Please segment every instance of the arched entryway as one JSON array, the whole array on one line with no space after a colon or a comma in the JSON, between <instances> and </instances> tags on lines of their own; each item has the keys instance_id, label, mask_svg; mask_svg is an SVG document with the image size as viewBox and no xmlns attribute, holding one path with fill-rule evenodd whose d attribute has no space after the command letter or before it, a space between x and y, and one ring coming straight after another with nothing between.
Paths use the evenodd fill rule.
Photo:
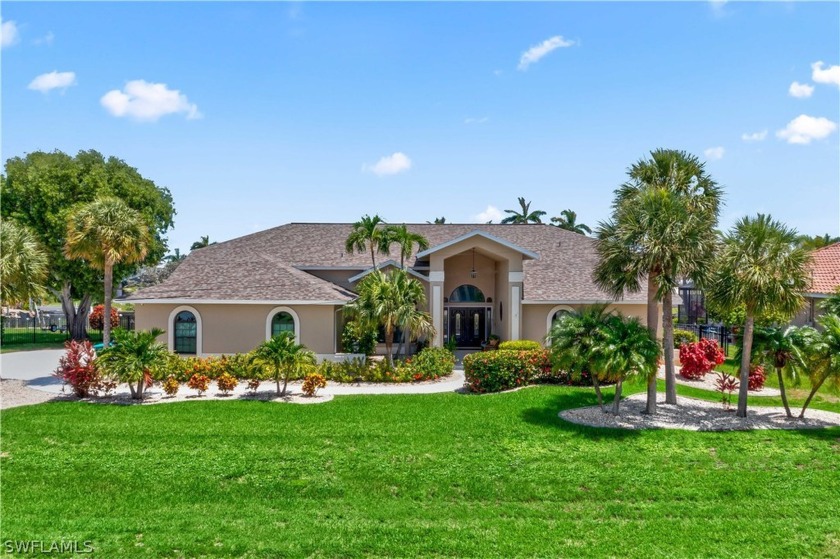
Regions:
<instances>
[{"instance_id":1,"label":"arched entryway","mask_svg":"<svg viewBox=\"0 0 840 559\"><path fill-rule=\"evenodd\" d=\"M447 299L444 309L444 315L445 337L447 341L454 340L456 347L465 349L478 348L490 337L492 325L492 298L486 298L484 294L478 287L468 284L463 284L454 289Z\"/></svg>"}]
</instances>

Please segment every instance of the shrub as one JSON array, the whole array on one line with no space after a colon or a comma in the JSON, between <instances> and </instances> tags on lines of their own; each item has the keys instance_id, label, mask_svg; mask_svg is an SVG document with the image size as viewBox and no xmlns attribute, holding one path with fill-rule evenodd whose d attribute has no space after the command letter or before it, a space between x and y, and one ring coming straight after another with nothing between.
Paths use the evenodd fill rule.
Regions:
<instances>
[{"instance_id":1,"label":"shrub","mask_svg":"<svg viewBox=\"0 0 840 559\"><path fill-rule=\"evenodd\" d=\"M378 332L375 328L365 327L356 319L346 323L342 332L342 346L345 352L368 355L373 354L377 343Z\"/></svg>"},{"instance_id":2,"label":"shrub","mask_svg":"<svg viewBox=\"0 0 840 559\"><path fill-rule=\"evenodd\" d=\"M680 345L679 357L682 364L681 373L685 378L692 379L700 379L713 370L716 365L722 364L725 360L725 356L723 352L716 341L703 338L695 343Z\"/></svg>"},{"instance_id":3,"label":"shrub","mask_svg":"<svg viewBox=\"0 0 840 559\"><path fill-rule=\"evenodd\" d=\"M369 375L369 371L370 367L365 358L359 359L352 359L340 362L325 361L320 364L318 372L330 381L348 383L365 381Z\"/></svg>"},{"instance_id":4,"label":"shrub","mask_svg":"<svg viewBox=\"0 0 840 559\"><path fill-rule=\"evenodd\" d=\"M89 341L80 342L71 340L65 344L66 352L60 359L58 366L53 375L71 387L75 395L82 398L97 394L105 388L102 383L103 379L96 361L96 353Z\"/></svg>"},{"instance_id":5,"label":"shrub","mask_svg":"<svg viewBox=\"0 0 840 559\"><path fill-rule=\"evenodd\" d=\"M195 373L190 378L188 382L188 387L194 390L197 390L200 396L206 391L207 391L210 385L211 379L207 376L203 374Z\"/></svg>"},{"instance_id":6,"label":"shrub","mask_svg":"<svg viewBox=\"0 0 840 559\"><path fill-rule=\"evenodd\" d=\"M248 389L251 390L252 394L256 394L256 392L261 384L261 380L258 378L252 378L248 380L247 385Z\"/></svg>"},{"instance_id":7,"label":"shrub","mask_svg":"<svg viewBox=\"0 0 840 559\"><path fill-rule=\"evenodd\" d=\"M748 380L748 391L754 391L761 390L764 386L766 379L766 372L763 366L757 365L751 365L750 368Z\"/></svg>"},{"instance_id":8,"label":"shrub","mask_svg":"<svg viewBox=\"0 0 840 559\"><path fill-rule=\"evenodd\" d=\"M217 386L219 390L226 394L236 388L238 384L238 379L229 373L224 371L216 380Z\"/></svg>"},{"instance_id":9,"label":"shrub","mask_svg":"<svg viewBox=\"0 0 840 559\"><path fill-rule=\"evenodd\" d=\"M95 330L104 330L104 305L96 305L92 310L89 316L89 327ZM110 312L111 318L111 328L118 328L120 324L118 311L112 307Z\"/></svg>"},{"instance_id":10,"label":"shrub","mask_svg":"<svg viewBox=\"0 0 840 559\"><path fill-rule=\"evenodd\" d=\"M716 389L721 395L724 409L728 410L730 405L731 396L733 392L739 388L739 382L732 376L723 372L716 373L717 377L715 383Z\"/></svg>"},{"instance_id":11,"label":"shrub","mask_svg":"<svg viewBox=\"0 0 840 559\"><path fill-rule=\"evenodd\" d=\"M162 383L162 387L165 393L170 396L175 396L180 388L180 383L177 378L173 375L169 375Z\"/></svg>"},{"instance_id":12,"label":"shrub","mask_svg":"<svg viewBox=\"0 0 840 559\"><path fill-rule=\"evenodd\" d=\"M306 397L313 397L319 388L324 388L327 384L327 380L323 375L316 373L310 373L305 378L302 387L302 391Z\"/></svg>"},{"instance_id":13,"label":"shrub","mask_svg":"<svg viewBox=\"0 0 840 559\"><path fill-rule=\"evenodd\" d=\"M696 334L688 330L680 329L674 329L673 333L674 341L674 346L677 350L684 344L690 344L698 342L698 338Z\"/></svg>"},{"instance_id":14,"label":"shrub","mask_svg":"<svg viewBox=\"0 0 840 559\"><path fill-rule=\"evenodd\" d=\"M547 350L523 351L503 350L469 354L464 359L464 368L466 380L466 385L471 391L481 393L501 391L526 385L532 380L550 371L550 363Z\"/></svg>"},{"instance_id":15,"label":"shrub","mask_svg":"<svg viewBox=\"0 0 840 559\"><path fill-rule=\"evenodd\" d=\"M543 348L542 344L536 341L530 340L512 340L510 341L505 341L500 343L498 349L503 350L526 351L539 350Z\"/></svg>"},{"instance_id":16,"label":"shrub","mask_svg":"<svg viewBox=\"0 0 840 559\"><path fill-rule=\"evenodd\" d=\"M434 380L451 374L455 364L455 358L454 353L445 348L425 348L416 355L405 361L404 365L408 368L411 379L415 381Z\"/></svg>"}]
</instances>

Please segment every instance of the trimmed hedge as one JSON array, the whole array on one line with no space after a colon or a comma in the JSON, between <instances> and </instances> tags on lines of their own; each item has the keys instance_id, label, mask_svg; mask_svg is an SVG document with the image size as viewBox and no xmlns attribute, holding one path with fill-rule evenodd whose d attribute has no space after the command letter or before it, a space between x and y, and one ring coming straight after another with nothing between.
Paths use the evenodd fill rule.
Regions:
<instances>
[{"instance_id":1,"label":"trimmed hedge","mask_svg":"<svg viewBox=\"0 0 840 559\"><path fill-rule=\"evenodd\" d=\"M548 351L544 349L525 351L518 351L502 349L494 352L484 352L469 354L464 359L465 384L472 392L481 393L496 392L524 386L543 375L551 371L551 366Z\"/></svg>"},{"instance_id":2,"label":"trimmed hedge","mask_svg":"<svg viewBox=\"0 0 840 559\"><path fill-rule=\"evenodd\" d=\"M682 329L674 329L673 333L674 341L674 345L675 349L679 349L682 344L689 344L698 342L698 336L693 332L688 330Z\"/></svg>"},{"instance_id":3,"label":"trimmed hedge","mask_svg":"<svg viewBox=\"0 0 840 559\"><path fill-rule=\"evenodd\" d=\"M499 350L526 351L540 350L544 348L541 343L531 340L514 340L510 341L504 341L499 344Z\"/></svg>"}]
</instances>

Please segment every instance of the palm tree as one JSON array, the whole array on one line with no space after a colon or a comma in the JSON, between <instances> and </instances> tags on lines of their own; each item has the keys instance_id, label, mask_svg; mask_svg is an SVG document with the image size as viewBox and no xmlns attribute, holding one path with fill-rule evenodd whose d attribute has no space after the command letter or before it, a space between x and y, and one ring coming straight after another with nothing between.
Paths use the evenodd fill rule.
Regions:
<instances>
[{"instance_id":1,"label":"palm tree","mask_svg":"<svg viewBox=\"0 0 840 559\"><path fill-rule=\"evenodd\" d=\"M599 373L593 370L593 357L592 352L604 330L613 313L607 311L607 304L596 304L564 315L553 324L547 337L553 364L555 368L565 371L573 378L577 380L581 379L584 373L589 373L592 380L599 406L604 411L603 400L600 388Z\"/></svg>"},{"instance_id":2,"label":"palm tree","mask_svg":"<svg viewBox=\"0 0 840 559\"><path fill-rule=\"evenodd\" d=\"M815 394L828 379L833 384L835 389L840 389L840 316L832 314L826 314L816 320L822 329L812 338L812 342L808 349L810 367L809 372L812 388L798 417L803 418L806 410Z\"/></svg>"},{"instance_id":3,"label":"palm tree","mask_svg":"<svg viewBox=\"0 0 840 559\"><path fill-rule=\"evenodd\" d=\"M820 307L825 314L831 314L840 316L840 287L838 287L833 294L821 302Z\"/></svg>"},{"instance_id":4,"label":"palm tree","mask_svg":"<svg viewBox=\"0 0 840 559\"><path fill-rule=\"evenodd\" d=\"M591 228L585 224L577 224L577 213L569 209L561 211L561 217L552 217L550 221L556 226L562 229L585 235L588 235L592 233Z\"/></svg>"},{"instance_id":5,"label":"palm tree","mask_svg":"<svg viewBox=\"0 0 840 559\"><path fill-rule=\"evenodd\" d=\"M646 326L637 318L626 318L619 316L612 316L592 349L593 361L596 369L602 378L615 381L616 385L612 413L618 416L623 382L627 378L639 376L655 380L661 348Z\"/></svg>"},{"instance_id":6,"label":"palm tree","mask_svg":"<svg viewBox=\"0 0 840 559\"><path fill-rule=\"evenodd\" d=\"M503 210L510 215L501 221L502 224L517 224L538 223L542 223L541 218L542 216L546 215L546 212L538 210L532 211L530 209L531 202L530 201L526 203L524 197L517 198L521 208L521 214L515 210Z\"/></svg>"},{"instance_id":7,"label":"palm tree","mask_svg":"<svg viewBox=\"0 0 840 559\"><path fill-rule=\"evenodd\" d=\"M740 374L739 402L737 416L746 417L747 409L748 383L755 319L758 315L775 312L786 317L793 317L804 304L803 294L810 282L809 264L810 258L809 253L796 243L797 235L795 231L766 215L758 214L755 218L745 217L737 222L725 239L715 266L715 270L705 290L706 298L711 301L714 307L726 311L731 311L742 305L746 308Z\"/></svg>"},{"instance_id":8,"label":"palm tree","mask_svg":"<svg viewBox=\"0 0 840 559\"><path fill-rule=\"evenodd\" d=\"M400 248L400 267L404 269L406 260L410 259L416 243L418 251L426 250L429 246L428 240L423 235L409 231L405 224L390 226L387 229L386 236L392 243L396 243Z\"/></svg>"},{"instance_id":9,"label":"palm tree","mask_svg":"<svg viewBox=\"0 0 840 559\"><path fill-rule=\"evenodd\" d=\"M179 263L183 261L188 255L181 254L179 248L175 248L172 254L168 255L164 258L165 261ZM196 243L194 243L192 248L195 248Z\"/></svg>"},{"instance_id":10,"label":"palm tree","mask_svg":"<svg viewBox=\"0 0 840 559\"><path fill-rule=\"evenodd\" d=\"M27 228L10 219L0 221L0 301L5 305L28 301L32 299L39 299L46 295L45 283L48 277L49 267L48 257L35 235Z\"/></svg>"},{"instance_id":11,"label":"palm tree","mask_svg":"<svg viewBox=\"0 0 840 559\"><path fill-rule=\"evenodd\" d=\"M446 218L444 217L438 217L434 218L434 221L428 221L425 223L432 224L445 224L446 222Z\"/></svg>"},{"instance_id":12,"label":"palm tree","mask_svg":"<svg viewBox=\"0 0 840 559\"><path fill-rule=\"evenodd\" d=\"M594 274L596 283L616 297L640 290L642 278L647 278L647 324L654 338L658 335L658 305L662 301L663 342L666 377L666 403L676 404L676 381L674 364L673 323L673 293L683 278L690 277L700 286L706 278L706 271L712 261L718 238L715 230L721 202L721 188L706 174L703 164L694 156L681 151L660 149L651 152L651 158L638 161L628 171L629 180L617 189L611 219L598 227L596 248L600 258ZM648 383L647 413L656 413L656 377Z\"/></svg>"},{"instance_id":13,"label":"palm tree","mask_svg":"<svg viewBox=\"0 0 840 559\"><path fill-rule=\"evenodd\" d=\"M802 247L808 250L814 250L828 246L833 244L840 243L840 237L833 237L826 233L825 235L812 237L807 235L803 235L798 238L798 241Z\"/></svg>"},{"instance_id":14,"label":"palm tree","mask_svg":"<svg viewBox=\"0 0 840 559\"><path fill-rule=\"evenodd\" d=\"M104 316L110 316L113 290L113 266L121 262L141 262L145 257L151 240L148 224L142 215L119 199L114 197L101 197L78 208L69 218L65 251L68 258L83 259L88 261L94 268L104 270ZM103 331L103 342L106 348L109 344L111 329L110 321L105 320Z\"/></svg>"},{"instance_id":15,"label":"palm tree","mask_svg":"<svg viewBox=\"0 0 840 559\"><path fill-rule=\"evenodd\" d=\"M362 253L369 249L372 261L372 266L376 267L375 254L377 251L383 254L389 254L390 241L387 228L384 221L377 215L372 216L366 215L353 224L352 230L345 243L345 249L348 254L355 252Z\"/></svg>"},{"instance_id":16,"label":"palm tree","mask_svg":"<svg viewBox=\"0 0 840 559\"><path fill-rule=\"evenodd\" d=\"M298 378L315 366L316 362L315 354L302 345L295 342L294 334L290 332L282 332L259 345L252 353L253 359L272 369L278 396L285 396L289 379ZM279 383L283 380L282 391Z\"/></svg>"},{"instance_id":17,"label":"palm tree","mask_svg":"<svg viewBox=\"0 0 840 559\"><path fill-rule=\"evenodd\" d=\"M105 373L114 374L120 381L128 383L132 399L142 399L146 388L152 384L152 371L166 363L169 353L165 345L156 341L156 338L165 332L160 329L154 328L148 331L129 331L117 328L114 332L115 344L111 346L106 345L96 360Z\"/></svg>"},{"instance_id":18,"label":"palm tree","mask_svg":"<svg viewBox=\"0 0 840 559\"><path fill-rule=\"evenodd\" d=\"M817 332L809 327L798 328L794 326L786 327L773 326L756 328L754 332L752 352L753 361L759 361L775 368L777 375L782 401L788 417L792 417L785 390L784 376L788 377L797 385L800 374L806 367L807 348L812 345L812 338ZM742 358L740 347L736 358Z\"/></svg>"},{"instance_id":19,"label":"palm tree","mask_svg":"<svg viewBox=\"0 0 840 559\"><path fill-rule=\"evenodd\" d=\"M390 279L394 284L399 298L402 302L399 308L398 324L403 334L398 350L398 354L408 355L408 343L421 336L429 336L434 334L434 328L432 324L432 319L429 313L419 310L418 307L424 304L426 300L424 288L420 282L412 278L405 272L398 272L391 275Z\"/></svg>"},{"instance_id":20,"label":"palm tree","mask_svg":"<svg viewBox=\"0 0 840 559\"><path fill-rule=\"evenodd\" d=\"M215 242L211 243L208 236L200 236L200 240L195 242L191 245L190 250L195 250L209 246L212 244L216 244ZM177 254L177 248L176 251Z\"/></svg>"}]
</instances>

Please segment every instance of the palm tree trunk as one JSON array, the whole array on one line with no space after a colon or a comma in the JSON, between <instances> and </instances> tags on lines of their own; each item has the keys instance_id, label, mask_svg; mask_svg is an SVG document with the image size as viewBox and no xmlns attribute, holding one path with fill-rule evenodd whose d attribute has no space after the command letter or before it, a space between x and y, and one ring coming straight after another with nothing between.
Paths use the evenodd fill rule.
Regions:
<instances>
[{"instance_id":1,"label":"palm tree trunk","mask_svg":"<svg viewBox=\"0 0 840 559\"><path fill-rule=\"evenodd\" d=\"M133 398L138 399L142 399L144 390L144 388L145 374L138 382L137 384L137 388L136 393L132 395Z\"/></svg>"},{"instance_id":2,"label":"palm tree trunk","mask_svg":"<svg viewBox=\"0 0 840 559\"><path fill-rule=\"evenodd\" d=\"M776 370L779 384L779 388L781 397L786 413L789 418L793 417L789 407L786 395L785 387L781 368L776 367Z\"/></svg>"},{"instance_id":3,"label":"palm tree trunk","mask_svg":"<svg viewBox=\"0 0 840 559\"><path fill-rule=\"evenodd\" d=\"M666 382L666 403L676 405L677 401L674 356L673 309L673 294L671 290L667 290L663 298L663 348Z\"/></svg>"},{"instance_id":4,"label":"palm tree trunk","mask_svg":"<svg viewBox=\"0 0 840 559\"><path fill-rule=\"evenodd\" d=\"M804 414L816 392L818 391L828 376L826 373L818 382L812 389L804 404L799 416L800 419L804 418Z\"/></svg>"},{"instance_id":5,"label":"palm tree trunk","mask_svg":"<svg viewBox=\"0 0 840 559\"><path fill-rule=\"evenodd\" d=\"M283 379L283 386L281 396L285 396L287 391L288 380L289 376L290 375L286 374Z\"/></svg>"},{"instance_id":6,"label":"palm tree trunk","mask_svg":"<svg viewBox=\"0 0 840 559\"><path fill-rule=\"evenodd\" d=\"M110 342L111 332L111 310L112 302L113 280L113 263L106 262L104 268L104 313L103 320L103 347L108 347Z\"/></svg>"},{"instance_id":7,"label":"palm tree trunk","mask_svg":"<svg viewBox=\"0 0 840 559\"><path fill-rule=\"evenodd\" d=\"M749 376L754 326L754 315L749 311L747 311L742 344L742 356L739 379L740 383L739 391L738 408L736 414L739 417L747 417L747 405Z\"/></svg>"},{"instance_id":8,"label":"palm tree trunk","mask_svg":"<svg viewBox=\"0 0 840 559\"><path fill-rule=\"evenodd\" d=\"M590 374L596 394L598 404L602 412L606 411L604 408L602 395L598 378L595 374L590 373Z\"/></svg>"},{"instance_id":9,"label":"palm tree trunk","mask_svg":"<svg viewBox=\"0 0 840 559\"><path fill-rule=\"evenodd\" d=\"M392 350L394 333L392 327L386 327L385 338L386 358L389 366L393 368L393 361Z\"/></svg>"},{"instance_id":10,"label":"palm tree trunk","mask_svg":"<svg viewBox=\"0 0 840 559\"><path fill-rule=\"evenodd\" d=\"M374 241L372 239L368 242L370 242L370 250L372 261L372 265L374 268L376 267L375 258L374 246L373 245Z\"/></svg>"},{"instance_id":11,"label":"palm tree trunk","mask_svg":"<svg viewBox=\"0 0 840 559\"><path fill-rule=\"evenodd\" d=\"M657 291L657 282L658 274L652 271L648 276L647 309L647 325L650 332L655 340L658 336L658 318L659 314L658 310ZM646 414L657 414L657 377L655 371L648 379L647 389Z\"/></svg>"},{"instance_id":12,"label":"palm tree trunk","mask_svg":"<svg viewBox=\"0 0 840 559\"><path fill-rule=\"evenodd\" d=\"M615 394L613 402L612 412L614 415L618 415L621 396L622 390L622 382L623 382L621 378L619 378L616 385Z\"/></svg>"}]
</instances>

